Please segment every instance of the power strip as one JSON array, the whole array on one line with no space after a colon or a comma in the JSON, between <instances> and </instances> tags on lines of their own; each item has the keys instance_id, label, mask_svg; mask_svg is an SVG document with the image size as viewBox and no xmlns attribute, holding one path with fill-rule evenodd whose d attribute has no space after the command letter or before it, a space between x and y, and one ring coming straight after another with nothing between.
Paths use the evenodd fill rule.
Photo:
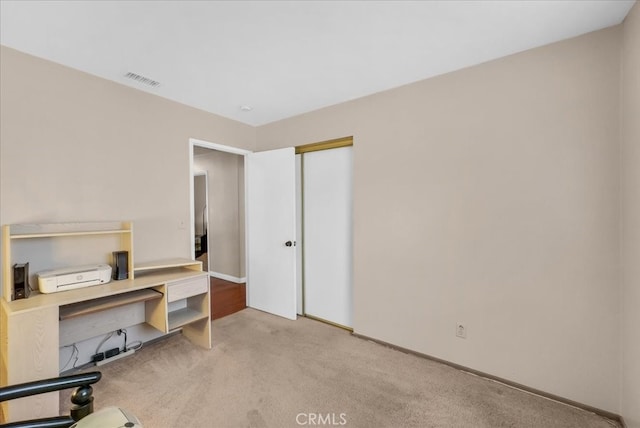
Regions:
<instances>
[{"instance_id":1,"label":"power strip","mask_svg":"<svg viewBox=\"0 0 640 428\"><path fill-rule=\"evenodd\" d=\"M122 352L109 358L99 361L96 362L96 366L100 366L128 356L133 354L135 351L135 349L130 349L125 352Z\"/></svg>"}]
</instances>

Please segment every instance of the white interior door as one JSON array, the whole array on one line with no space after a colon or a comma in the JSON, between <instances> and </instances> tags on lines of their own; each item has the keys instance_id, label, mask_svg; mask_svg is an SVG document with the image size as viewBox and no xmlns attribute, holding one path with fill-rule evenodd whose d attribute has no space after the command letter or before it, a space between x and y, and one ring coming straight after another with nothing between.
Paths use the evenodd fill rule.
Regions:
<instances>
[{"instance_id":1,"label":"white interior door","mask_svg":"<svg viewBox=\"0 0 640 428\"><path fill-rule=\"evenodd\" d=\"M293 148L248 154L247 159L247 210L248 256L247 260L248 306L290 319L296 320L296 227L295 152Z\"/></svg>"},{"instance_id":2,"label":"white interior door","mask_svg":"<svg viewBox=\"0 0 640 428\"><path fill-rule=\"evenodd\" d=\"M304 254L304 308L305 314L348 327L352 327L353 282L352 263L352 146L303 154Z\"/></svg>"}]
</instances>

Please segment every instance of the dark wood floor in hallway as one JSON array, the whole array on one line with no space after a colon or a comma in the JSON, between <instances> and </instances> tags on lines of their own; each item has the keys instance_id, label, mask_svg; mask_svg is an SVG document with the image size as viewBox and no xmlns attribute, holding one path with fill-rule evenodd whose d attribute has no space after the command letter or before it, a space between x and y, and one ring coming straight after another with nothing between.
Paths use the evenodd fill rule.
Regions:
<instances>
[{"instance_id":1,"label":"dark wood floor in hallway","mask_svg":"<svg viewBox=\"0 0 640 428\"><path fill-rule=\"evenodd\" d=\"M236 283L212 277L210 278L211 292L211 305L212 321L234 313L246 308L246 283Z\"/></svg>"}]
</instances>

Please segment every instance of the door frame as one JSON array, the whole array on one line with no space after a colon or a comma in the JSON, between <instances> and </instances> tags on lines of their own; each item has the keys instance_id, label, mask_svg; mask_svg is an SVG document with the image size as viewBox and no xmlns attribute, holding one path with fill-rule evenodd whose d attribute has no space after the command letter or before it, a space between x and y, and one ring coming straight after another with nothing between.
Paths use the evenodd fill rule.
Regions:
<instances>
[{"instance_id":1,"label":"door frame","mask_svg":"<svg viewBox=\"0 0 640 428\"><path fill-rule=\"evenodd\" d=\"M194 186L193 177L196 172L194 168L194 154L193 156L194 147L199 147L243 156L244 170L244 190L245 210L244 223L245 229L244 246L246 286L246 305L249 306L249 286L250 288L249 274L247 262L248 258L248 238L249 232L247 228L247 213L250 208L248 203L247 192L247 157L252 151L224 145L193 138L189 138L188 151L189 160L190 192L190 239L191 257L195 257L195 234L194 211ZM209 263L211 261L209 256Z\"/></svg>"}]
</instances>

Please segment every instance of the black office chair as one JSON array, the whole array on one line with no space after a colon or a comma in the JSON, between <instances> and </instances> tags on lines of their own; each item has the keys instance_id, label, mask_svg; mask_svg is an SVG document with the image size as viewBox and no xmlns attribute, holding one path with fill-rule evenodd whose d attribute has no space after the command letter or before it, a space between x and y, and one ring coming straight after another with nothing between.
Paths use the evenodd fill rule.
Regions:
<instances>
[{"instance_id":1,"label":"black office chair","mask_svg":"<svg viewBox=\"0 0 640 428\"><path fill-rule=\"evenodd\" d=\"M87 373L59 377L19 384L0 388L0 402L51 392L77 387L70 399L72 403L69 416L60 416L15 422L0 425L0 428L69 428L78 421L93 412L93 388L89 386L101 380L101 373L96 371Z\"/></svg>"}]
</instances>

